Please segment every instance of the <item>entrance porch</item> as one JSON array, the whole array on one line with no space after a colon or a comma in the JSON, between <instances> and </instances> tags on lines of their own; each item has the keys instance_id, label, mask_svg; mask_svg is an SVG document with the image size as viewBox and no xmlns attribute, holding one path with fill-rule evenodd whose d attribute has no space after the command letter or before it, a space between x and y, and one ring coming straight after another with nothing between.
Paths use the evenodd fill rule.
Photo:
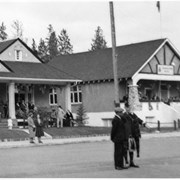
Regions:
<instances>
[{"instance_id":1,"label":"entrance porch","mask_svg":"<svg viewBox=\"0 0 180 180\"><path fill-rule=\"evenodd\" d=\"M63 108L63 109L67 110L67 109L71 111L70 92L70 83L68 82L53 82L49 83L45 82L42 83L32 82L27 83L23 82L1 82L0 85L0 108L1 118L4 119L12 119L14 128L18 126L18 121L22 121L25 117L24 115L27 114L32 104L38 108L39 109L44 109L50 112L52 108L56 107L60 104Z\"/></svg>"}]
</instances>

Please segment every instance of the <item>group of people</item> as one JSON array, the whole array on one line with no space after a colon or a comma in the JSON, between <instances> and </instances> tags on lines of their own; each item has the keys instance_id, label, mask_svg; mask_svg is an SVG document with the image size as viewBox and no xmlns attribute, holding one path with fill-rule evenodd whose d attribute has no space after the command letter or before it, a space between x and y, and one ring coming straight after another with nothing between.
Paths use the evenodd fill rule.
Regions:
<instances>
[{"instance_id":1,"label":"group of people","mask_svg":"<svg viewBox=\"0 0 180 180\"><path fill-rule=\"evenodd\" d=\"M53 109L51 114L50 121L51 119L50 123L51 127L54 126L58 127L57 128L61 127L61 128L65 126L73 126L74 119L72 113L68 110L65 112L61 106L59 105L57 109L58 110Z\"/></svg>"},{"instance_id":2,"label":"group of people","mask_svg":"<svg viewBox=\"0 0 180 180\"><path fill-rule=\"evenodd\" d=\"M28 116L28 120L27 118L29 133L30 143L35 143L34 140L36 136L38 138L38 142L41 143L43 143L41 139L42 136L44 136L43 125L43 124L40 114L39 114L37 109L35 106L34 111L29 111Z\"/></svg>"},{"instance_id":3,"label":"group of people","mask_svg":"<svg viewBox=\"0 0 180 180\"><path fill-rule=\"evenodd\" d=\"M24 100L20 100L22 101L17 102L15 106L16 113L16 117L19 118L25 118L26 113L30 111L33 111L35 106L33 103L33 102L24 103L26 102Z\"/></svg>"},{"instance_id":4,"label":"group of people","mask_svg":"<svg viewBox=\"0 0 180 180\"><path fill-rule=\"evenodd\" d=\"M43 143L41 139L42 136L44 136L43 125L44 125L43 122L41 115L38 111L37 107L34 106L33 109L29 110L27 121L28 123L29 135L30 139L30 143L34 143L35 136L36 138L37 136L39 144L40 143ZM70 126L72 120L73 122L73 117L72 113L68 110L65 112L60 105L59 105L57 109L57 112L54 108L52 111L51 116L52 123L51 125L55 124L57 127L57 128L65 126Z\"/></svg>"},{"instance_id":5,"label":"group of people","mask_svg":"<svg viewBox=\"0 0 180 180\"><path fill-rule=\"evenodd\" d=\"M139 166L134 163L134 153L136 150L137 156L138 157L140 157L140 139L141 135L140 130L140 125L144 125L145 127L145 123L135 114L136 113L130 112L130 107L128 103L126 101L125 106L125 111L126 109L125 113L123 108L117 107L115 109L115 116L112 121L111 138L111 139L114 144L114 165L116 170L120 170L127 169L130 167L139 168Z\"/></svg>"}]
</instances>

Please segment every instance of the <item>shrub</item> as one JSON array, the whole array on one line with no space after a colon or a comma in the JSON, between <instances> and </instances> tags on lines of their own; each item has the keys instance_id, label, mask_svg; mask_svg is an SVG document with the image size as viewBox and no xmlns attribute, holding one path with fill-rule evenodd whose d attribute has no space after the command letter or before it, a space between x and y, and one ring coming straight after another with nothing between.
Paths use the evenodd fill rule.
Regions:
<instances>
[{"instance_id":1,"label":"shrub","mask_svg":"<svg viewBox=\"0 0 180 180\"><path fill-rule=\"evenodd\" d=\"M44 126L47 127L49 122L51 110L51 108L45 107L38 107L38 113L39 113Z\"/></svg>"}]
</instances>

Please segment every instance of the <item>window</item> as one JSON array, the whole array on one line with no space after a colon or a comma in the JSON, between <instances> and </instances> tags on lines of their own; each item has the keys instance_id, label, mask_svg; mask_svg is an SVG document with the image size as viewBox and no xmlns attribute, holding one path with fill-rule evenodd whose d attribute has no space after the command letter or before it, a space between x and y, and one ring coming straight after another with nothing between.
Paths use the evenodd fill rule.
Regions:
<instances>
[{"instance_id":1,"label":"window","mask_svg":"<svg viewBox=\"0 0 180 180\"><path fill-rule=\"evenodd\" d=\"M49 104L52 105L57 105L57 96L56 89L55 88L51 88L50 90L49 97Z\"/></svg>"},{"instance_id":2,"label":"window","mask_svg":"<svg viewBox=\"0 0 180 180\"><path fill-rule=\"evenodd\" d=\"M81 86L77 85L76 86L72 86L71 89L71 103L76 103L74 104L78 103L82 103L82 93Z\"/></svg>"},{"instance_id":3,"label":"window","mask_svg":"<svg viewBox=\"0 0 180 180\"><path fill-rule=\"evenodd\" d=\"M22 51L20 50L15 50L15 60L22 60Z\"/></svg>"},{"instance_id":4,"label":"window","mask_svg":"<svg viewBox=\"0 0 180 180\"><path fill-rule=\"evenodd\" d=\"M145 93L146 97L150 100L152 96L152 89L147 87L146 89L145 87Z\"/></svg>"}]
</instances>

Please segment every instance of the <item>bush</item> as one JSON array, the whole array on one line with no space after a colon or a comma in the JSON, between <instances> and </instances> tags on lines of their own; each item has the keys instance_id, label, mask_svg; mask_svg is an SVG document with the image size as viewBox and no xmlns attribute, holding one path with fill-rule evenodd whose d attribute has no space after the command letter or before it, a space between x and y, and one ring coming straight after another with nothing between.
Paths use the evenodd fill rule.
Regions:
<instances>
[{"instance_id":1,"label":"bush","mask_svg":"<svg viewBox=\"0 0 180 180\"><path fill-rule=\"evenodd\" d=\"M49 121L50 120L51 108L45 107L38 107L38 112L40 115L41 119L43 123L44 128L45 127L48 127Z\"/></svg>"}]
</instances>

